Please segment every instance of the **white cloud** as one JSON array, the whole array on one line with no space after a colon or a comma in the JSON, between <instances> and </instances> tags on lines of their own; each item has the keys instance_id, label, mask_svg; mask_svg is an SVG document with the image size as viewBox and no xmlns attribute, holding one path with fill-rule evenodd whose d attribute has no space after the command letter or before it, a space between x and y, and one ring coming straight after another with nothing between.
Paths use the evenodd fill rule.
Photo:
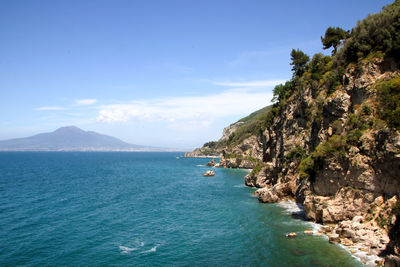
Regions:
<instances>
[{"instance_id":1,"label":"white cloud","mask_svg":"<svg viewBox=\"0 0 400 267\"><path fill-rule=\"evenodd\" d=\"M198 125L207 126L215 119L229 116L240 115L246 115L271 103L272 94L269 89L262 92L258 91L244 90L227 90L222 92L210 95L186 97L172 97L166 98L150 99L119 104L100 106L96 120L100 122L125 122L131 120L158 121L164 121L170 123L170 125L178 125L183 122L194 126Z\"/></svg>"},{"instance_id":2,"label":"white cloud","mask_svg":"<svg viewBox=\"0 0 400 267\"><path fill-rule=\"evenodd\" d=\"M283 83L285 83L285 80L254 80L256 81L238 82L229 82L231 81L225 82L213 82L213 84L221 86L232 87L268 87L277 85Z\"/></svg>"},{"instance_id":3,"label":"white cloud","mask_svg":"<svg viewBox=\"0 0 400 267\"><path fill-rule=\"evenodd\" d=\"M65 108L64 107L56 106L43 106L38 108L34 109L36 110L45 111L50 111L65 110Z\"/></svg>"},{"instance_id":4,"label":"white cloud","mask_svg":"<svg viewBox=\"0 0 400 267\"><path fill-rule=\"evenodd\" d=\"M95 99L78 99L74 101L76 102L75 103L79 105L91 105L96 103L98 101Z\"/></svg>"}]
</instances>

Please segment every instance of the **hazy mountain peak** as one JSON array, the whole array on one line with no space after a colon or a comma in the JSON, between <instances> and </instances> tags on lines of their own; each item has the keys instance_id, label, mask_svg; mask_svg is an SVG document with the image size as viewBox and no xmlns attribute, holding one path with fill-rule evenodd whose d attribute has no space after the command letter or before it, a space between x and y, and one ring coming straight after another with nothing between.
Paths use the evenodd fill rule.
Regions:
<instances>
[{"instance_id":1,"label":"hazy mountain peak","mask_svg":"<svg viewBox=\"0 0 400 267\"><path fill-rule=\"evenodd\" d=\"M85 131L75 126L63 126L65 127L61 127L54 131L54 133L71 133L76 132L85 133Z\"/></svg>"},{"instance_id":2,"label":"hazy mountain peak","mask_svg":"<svg viewBox=\"0 0 400 267\"><path fill-rule=\"evenodd\" d=\"M67 151L71 150L80 151L121 151L119 150L128 151L159 151L160 149L131 144L125 142L117 138L92 131L85 131L75 126L64 126L66 127L61 127L52 132L38 134L30 137L13 139L0 141L0 150L63 150Z\"/></svg>"}]
</instances>

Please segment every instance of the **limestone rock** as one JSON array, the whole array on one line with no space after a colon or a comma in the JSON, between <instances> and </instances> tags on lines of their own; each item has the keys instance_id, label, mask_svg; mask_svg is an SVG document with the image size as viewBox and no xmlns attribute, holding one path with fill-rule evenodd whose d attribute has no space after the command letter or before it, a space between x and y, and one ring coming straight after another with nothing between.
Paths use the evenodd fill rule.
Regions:
<instances>
[{"instance_id":1,"label":"limestone rock","mask_svg":"<svg viewBox=\"0 0 400 267\"><path fill-rule=\"evenodd\" d=\"M288 233L286 236L286 237L291 238L293 238L297 236L298 235L294 232L290 232L292 233Z\"/></svg>"}]
</instances>

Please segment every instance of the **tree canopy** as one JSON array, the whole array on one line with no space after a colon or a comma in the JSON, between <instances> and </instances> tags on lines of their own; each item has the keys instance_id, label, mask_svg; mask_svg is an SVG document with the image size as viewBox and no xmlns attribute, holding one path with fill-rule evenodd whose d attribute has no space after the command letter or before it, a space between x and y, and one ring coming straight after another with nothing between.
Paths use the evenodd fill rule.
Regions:
<instances>
[{"instance_id":1,"label":"tree canopy","mask_svg":"<svg viewBox=\"0 0 400 267\"><path fill-rule=\"evenodd\" d=\"M333 47L332 55L333 54L335 54L337 50L338 45L342 42L341 41L349 37L350 36L349 32L348 32L343 29L339 27L329 27L326 31L324 37L321 36L321 40L323 45L323 49L328 49L332 47Z\"/></svg>"},{"instance_id":2,"label":"tree canopy","mask_svg":"<svg viewBox=\"0 0 400 267\"><path fill-rule=\"evenodd\" d=\"M304 72L305 71L305 67L307 63L310 59L309 56L299 49L292 49L291 54L290 53L292 62L291 61L290 65L293 65L292 71L294 72L294 76L300 77Z\"/></svg>"}]
</instances>

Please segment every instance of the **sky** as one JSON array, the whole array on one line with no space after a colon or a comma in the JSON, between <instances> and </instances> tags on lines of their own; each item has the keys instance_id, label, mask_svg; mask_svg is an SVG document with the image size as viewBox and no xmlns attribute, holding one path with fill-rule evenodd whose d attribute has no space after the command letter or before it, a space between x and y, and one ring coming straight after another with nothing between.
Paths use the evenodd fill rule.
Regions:
<instances>
[{"instance_id":1,"label":"sky","mask_svg":"<svg viewBox=\"0 0 400 267\"><path fill-rule=\"evenodd\" d=\"M383 6L394 1L378 0L299 1L235 0L68 0L31 1L0 0L0 140L28 136L44 132L51 132L60 127L73 125L83 129L110 135L134 144L185 149L189 150L221 137L223 128L251 113L270 104L274 86L291 78L290 52L293 48L302 50L310 56L319 52L330 54L328 50L323 50L320 38L330 25L350 29L369 14L379 12Z\"/></svg>"}]
</instances>

